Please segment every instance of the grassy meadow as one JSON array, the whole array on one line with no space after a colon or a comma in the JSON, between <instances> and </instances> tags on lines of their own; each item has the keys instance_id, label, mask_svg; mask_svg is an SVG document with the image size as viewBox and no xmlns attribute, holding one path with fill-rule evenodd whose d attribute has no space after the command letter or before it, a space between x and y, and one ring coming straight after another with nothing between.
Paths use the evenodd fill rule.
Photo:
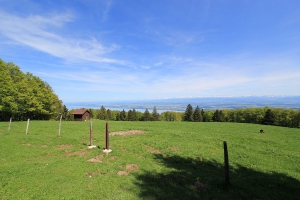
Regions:
<instances>
[{"instance_id":1,"label":"grassy meadow","mask_svg":"<svg viewBox=\"0 0 300 200\"><path fill-rule=\"evenodd\" d=\"M134 130L143 130L146 134L118 135L110 136L110 148L112 152L107 154L102 151L105 146L105 121L93 120L93 143L98 148L88 149L89 141L89 122L62 122L61 129L61 137L58 137L58 121L30 121L28 135L25 134L26 128L26 122L12 122L10 131L7 122L0 122L0 199L137 199L274 199L300 199L300 129L252 124L226 123L209 122L205 123L173 122L132 122L112 121L108 123L110 132ZM223 141L227 141L230 169L230 185L226 185L224 179L224 162ZM265 130L264 134L259 133L260 128Z\"/></svg>"}]
</instances>

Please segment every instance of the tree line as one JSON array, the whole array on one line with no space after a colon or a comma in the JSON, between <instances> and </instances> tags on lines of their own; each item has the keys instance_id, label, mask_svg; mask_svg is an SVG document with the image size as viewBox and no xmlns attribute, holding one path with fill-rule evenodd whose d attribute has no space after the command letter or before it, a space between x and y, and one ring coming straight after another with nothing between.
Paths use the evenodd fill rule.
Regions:
<instances>
[{"instance_id":1,"label":"tree line","mask_svg":"<svg viewBox=\"0 0 300 200\"><path fill-rule=\"evenodd\" d=\"M189 104L186 108L185 112L166 111L159 114L155 106L154 107L152 112L150 113L148 109L143 112L136 111L135 109L130 110L126 112L124 109L121 111L107 109L102 105L100 109L87 109L91 112L91 117L95 119L105 120L122 121L176 121L199 122L224 122L247 123L260 124L282 126L287 127L298 128L300 124L300 110L296 110L279 108L272 108L268 107L262 108L247 108L231 110L227 109L223 110L215 109L217 110L205 110L201 109L197 105L195 109ZM72 120L72 114L75 110L71 110L66 113L66 120Z\"/></svg>"},{"instance_id":2,"label":"tree line","mask_svg":"<svg viewBox=\"0 0 300 200\"><path fill-rule=\"evenodd\" d=\"M300 110L287 109L279 108L271 108L267 106L264 108L247 108L231 110L227 109L223 110L212 110L204 111L203 108L200 112L199 106L194 111L190 103L187 107L185 112L183 116L183 121L204 122L224 122L247 123L272 125L288 127L295 128L299 128L300 124Z\"/></svg>"},{"instance_id":3,"label":"tree line","mask_svg":"<svg viewBox=\"0 0 300 200\"><path fill-rule=\"evenodd\" d=\"M144 113L137 111L134 109L130 110L126 112L124 109L121 111L107 109L102 105L100 109L88 109L91 115L90 117L96 119L104 120L123 121L159 121L160 119L160 115L157 111L156 107L154 105L153 112L152 110L151 114L147 108ZM63 119L68 120L74 120L73 115L74 109L73 109L69 111L66 108L63 115Z\"/></svg>"},{"instance_id":4,"label":"tree line","mask_svg":"<svg viewBox=\"0 0 300 200\"><path fill-rule=\"evenodd\" d=\"M36 120L42 120L57 119L63 110L62 102L54 92L50 85L46 82L42 80L38 77L28 72L27 73L23 73L18 66L11 62L7 63L0 59L0 121L7 120L11 118L15 120L25 120L29 118Z\"/></svg>"}]
</instances>

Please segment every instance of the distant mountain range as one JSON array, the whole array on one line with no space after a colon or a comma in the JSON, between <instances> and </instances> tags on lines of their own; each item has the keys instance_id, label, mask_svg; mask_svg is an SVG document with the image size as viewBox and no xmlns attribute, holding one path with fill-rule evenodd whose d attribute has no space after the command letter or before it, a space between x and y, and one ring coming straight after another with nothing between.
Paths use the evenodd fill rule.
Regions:
<instances>
[{"instance_id":1,"label":"distant mountain range","mask_svg":"<svg viewBox=\"0 0 300 200\"><path fill-rule=\"evenodd\" d=\"M300 96L242 96L240 97L208 97L186 98L173 98L167 99L145 100L141 100L137 101L133 100L129 101L130 100L125 101L117 100L113 101L83 102L79 102L65 103L68 109L86 108L90 108L99 109L103 105L106 109L117 110L123 110L127 111L133 108L138 111L143 112L148 109L150 113L155 105L158 111L158 112L171 111L184 112L188 104L191 104L195 109L197 105L202 109L206 110L227 109L247 108L254 107L264 107L268 106L272 108L273 107L285 108L294 109L300 109Z\"/></svg>"}]
</instances>

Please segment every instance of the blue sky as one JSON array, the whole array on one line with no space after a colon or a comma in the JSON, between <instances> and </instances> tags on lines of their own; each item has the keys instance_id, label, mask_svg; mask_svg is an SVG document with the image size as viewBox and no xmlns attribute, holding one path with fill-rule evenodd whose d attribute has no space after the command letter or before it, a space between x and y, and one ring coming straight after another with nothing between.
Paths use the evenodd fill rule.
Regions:
<instances>
[{"instance_id":1,"label":"blue sky","mask_svg":"<svg viewBox=\"0 0 300 200\"><path fill-rule=\"evenodd\" d=\"M66 102L117 100L128 100L214 96L277 95L299 95L300 81L300 1L296 0L157 0L12 0L0 0L0 58L6 62L11 61L20 67L23 72L31 72L50 84L59 98Z\"/></svg>"}]
</instances>

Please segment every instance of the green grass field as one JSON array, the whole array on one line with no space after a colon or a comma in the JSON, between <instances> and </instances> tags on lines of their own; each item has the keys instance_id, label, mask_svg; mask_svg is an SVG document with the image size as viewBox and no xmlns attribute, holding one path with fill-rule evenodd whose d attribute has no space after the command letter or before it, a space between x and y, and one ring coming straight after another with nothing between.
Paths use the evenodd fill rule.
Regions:
<instances>
[{"instance_id":1,"label":"green grass field","mask_svg":"<svg viewBox=\"0 0 300 200\"><path fill-rule=\"evenodd\" d=\"M0 199L6 199L154 199L290 199L300 199L300 129L249 124L225 123L154 122L109 122L109 132L135 130L146 131L146 134L124 135L115 135L110 137L110 148L113 152L106 154L102 151L105 146L105 121L93 120L93 143L98 148L88 149L89 141L89 122L62 122L61 131L61 139L58 135L58 121L30 121L28 135L25 134L26 122L13 122L8 132L8 122L0 122ZM223 141L227 142L229 154L230 174L230 185L226 186L224 179L224 162ZM266 134L260 134L259 129L264 129ZM204 185L199 187L199 181Z\"/></svg>"}]
</instances>

